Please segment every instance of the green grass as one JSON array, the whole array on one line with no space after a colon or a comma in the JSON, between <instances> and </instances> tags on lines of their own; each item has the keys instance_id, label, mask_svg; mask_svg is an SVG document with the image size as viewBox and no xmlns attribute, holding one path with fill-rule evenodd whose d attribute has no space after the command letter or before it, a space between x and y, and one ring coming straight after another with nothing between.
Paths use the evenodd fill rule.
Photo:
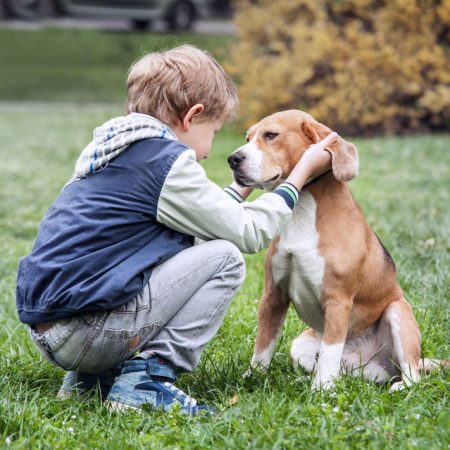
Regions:
<instances>
[{"instance_id":1,"label":"green grass","mask_svg":"<svg viewBox=\"0 0 450 450\"><path fill-rule=\"evenodd\" d=\"M174 35L121 32L102 32L85 30L55 29L48 28L38 32L32 31L27 32L0 28L0 100L30 100L71 101L81 103L88 101L111 102L124 102L126 94L126 73L132 63L146 52L169 48L182 43L190 43L211 51L221 62L226 55L228 42L233 38L223 35L210 35L178 34Z\"/></svg>"},{"instance_id":2,"label":"green grass","mask_svg":"<svg viewBox=\"0 0 450 450\"><path fill-rule=\"evenodd\" d=\"M2 174L0 178L0 398L0 448L229 448L420 448L427 449L448 448L450 443L448 406L449 373L438 372L423 377L421 382L408 391L389 394L387 387L379 387L359 379L344 377L333 392L311 394L309 376L292 368L288 355L291 341L304 327L290 310L272 365L268 372L244 380L241 375L247 369L256 332L256 311L263 284L263 253L246 258L248 274L244 286L233 302L218 336L209 344L198 369L180 378L180 385L197 398L214 404L222 411L217 419L209 420L157 413L119 416L109 413L96 397L64 401L54 398L64 373L43 360L27 335L26 327L18 322L15 307L15 278L19 258L30 251L41 218L70 175L79 152L90 138L94 127L113 116L123 113L126 72L131 62L145 52L188 42L210 49L219 60L225 60L230 37L185 35L170 37L162 35L48 29L37 32L0 30L0 101L0 123ZM356 140L361 156L361 175L352 182L352 189L368 220L390 251L397 264L400 283L412 304L423 335L423 355L445 358L449 356L448 300L450 296L449 276L450 218L448 213L450 174L450 136L417 136L419 137ZM217 136L212 156L205 164L207 174L223 187L231 180L226 165L226 156L243 142L243 132L228 127Z\"/></svg>"},{"instance_id":3,"label":"green grass","mask_svg":"<svg viewBox=\"0 0 450 450\"><path fill-rule=\"evenodd\" d=\"M290 310L272 365L268 372L243 379L242 375L248 366L256 330L256 311L263 284L263 254L246 257L248 273L244 286L233 302L218 336L210 343L198 369L194 373L181 376L180 385L196 397L214 404L221 410L220 416L212 420L154 413L117 416L107 411L97 398L64 401L54 398L64 373L43 360L27 335L26 327L19 323L15 310L15 281L18 258L30 251L40 219L71 173L76 156L90 137L92 129L106 119L122 113L120 106L41 104L0 104L0 122L2 174L0 181L0 383L0 448L32 448L229 448L362 448L366 449L399 448L446 449L450 443L448 406L449 374L439 372L424 376L419 384L404 392L389 393L387 387L379 387L360 379L344 377L332 393L310 393L310 376L292 368L288 355L291 341L304 327ZM361 175L352 184L352 189L368 220L384 242L397 264L400 282L413 306L423 335L424 356L448 357L449 255L449 198L450 136L415 136L417 137L356 140L361 159ZM205 164L208 175L222 186L231 179L225 163L227 155L243 141L243 133L226 127L217 137L212 156Z\"/></svg>"}]
</instances>

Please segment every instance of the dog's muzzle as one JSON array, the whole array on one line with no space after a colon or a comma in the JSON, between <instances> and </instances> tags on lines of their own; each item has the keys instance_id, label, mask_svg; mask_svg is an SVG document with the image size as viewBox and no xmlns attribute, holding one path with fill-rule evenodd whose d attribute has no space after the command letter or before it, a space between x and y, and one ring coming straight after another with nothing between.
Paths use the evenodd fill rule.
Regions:
<instances>
[{"instance_id":1,"label":"dog's muzzle","mask_svg":"<svg viewBox=\"0 0 450 450\"><path fill-rule=\"evenodd\" d=\"M230 167L233 171L238 169L240 165L246 158L244 154L238 151L232 154L228 157L228 162Z\"/></svg>"}]
</instances>

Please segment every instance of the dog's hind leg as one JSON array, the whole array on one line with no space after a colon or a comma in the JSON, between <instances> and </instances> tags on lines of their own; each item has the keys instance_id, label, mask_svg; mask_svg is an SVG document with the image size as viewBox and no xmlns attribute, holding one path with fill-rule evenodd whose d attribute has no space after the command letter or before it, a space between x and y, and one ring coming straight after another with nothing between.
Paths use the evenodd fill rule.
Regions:
<instances>
[{"instance_id":1,"label":"dog's hind leg","mask_svg":"<svg viewBox=\"0 0 450 450\"><path fill-rule=\"evenodd\" d=\"M396 368L393 365L388 356L392 355L393 347L390 329L379 327L378 324L374 324L361 335L355 338L346 341L342 360L345 370L350 374L356 377L362 376L368 380L372 381L379 384L388 382Z\"/></svg>"},{"instance_id":2,"label":"dog's hind leg","mask_svg":"<svg viewBox=\"0 0 450 450\"><path fill-rule=\"evenodd\" d=\"M310 373L314 371L316 364L321 342L321 337L314 329L307 329L294 339L291 348L291 356L294 367L301 366L306 372Z\"/></svg>"},{"instance_id":3,"label":"dog's hind leg","mask_svg":"<svg viewBox=\"0 0 450 450\"><path fill-rule=\"evenodd\" d=\"M396 382L391 386L391 390L398 390L410 385L419 380L420 346L420 332L418 327L410 304L403 298L399 300L392 302L385 310L381 319L381 326L389 326L392 338L393 351L392 358L393 362L401 372L402 376L402 381Z\"/></svg>"}]
</instances>

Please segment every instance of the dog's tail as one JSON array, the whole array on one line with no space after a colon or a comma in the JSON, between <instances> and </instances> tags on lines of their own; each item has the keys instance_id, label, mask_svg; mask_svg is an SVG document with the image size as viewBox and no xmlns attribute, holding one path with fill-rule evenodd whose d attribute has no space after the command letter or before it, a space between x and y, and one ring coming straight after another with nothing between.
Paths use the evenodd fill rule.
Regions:
<instances>
[{"instance_id":1,"label":"dog's tail","mask_svg":"<svg viewBox=\"0 0 450 450\"><path fill-rule=\"evenodd\" d=\"M450 367L450 361L446 360L430 359L426 358L424 359L420 359L419 369L424 372L430 372L436 370L440 368L446 368L446 369Z\"/></svg>"}]
</instances>

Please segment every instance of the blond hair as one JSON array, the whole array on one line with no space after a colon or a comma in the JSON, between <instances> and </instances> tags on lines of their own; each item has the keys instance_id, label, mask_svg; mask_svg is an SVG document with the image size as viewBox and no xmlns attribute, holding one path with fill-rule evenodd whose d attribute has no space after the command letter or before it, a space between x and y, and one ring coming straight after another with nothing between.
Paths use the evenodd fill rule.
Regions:
<instances>
[{"instance_id":1,"label":"blond hair","mask_svg":"<svg viewBox=\"0 0 450 450\"><path fill-rule=\"evenodd\" d=\"M150 53L144 56L133 64L129 70L127 83L128 93L127 108L128 112L137 112L150 115L168 124L175 124L177 119L182 119L192 106L199 103L205 105L202 113L198 115L198 120L229 120L234 117L239 103L236 86L217 61L207 52L190 45L182 45L166 51Z\"/></svg>"}]
</instances>

